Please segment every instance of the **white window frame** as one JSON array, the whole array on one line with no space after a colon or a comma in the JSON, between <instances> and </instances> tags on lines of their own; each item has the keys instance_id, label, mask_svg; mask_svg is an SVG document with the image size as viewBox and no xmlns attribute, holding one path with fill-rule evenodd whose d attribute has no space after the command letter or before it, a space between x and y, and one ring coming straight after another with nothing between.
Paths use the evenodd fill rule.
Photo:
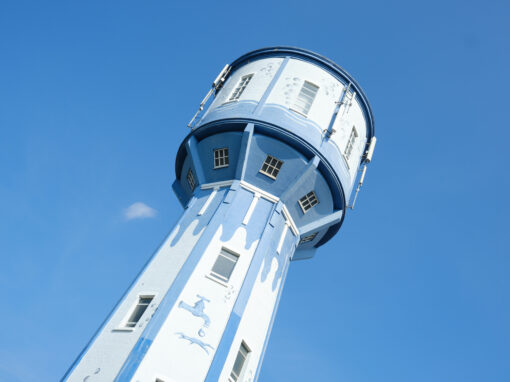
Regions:
<instances>
[{"instance_id":1,"label":"white window frame","mask_svg":"<svg viewBox=\"0 0 510 382\"><path fill-rule=\"evenodd\" d=\"M319 203L316 193L312 190L306 194L298 200L300 206L304 214Z\"/></svg>"},{"instance_id":2,"label":"white window frame","mask_svg":"<svg viewBox=\"0 0 510 382\"><path fill-rule=\"evenodd\" d=\"M305 80L298 94L295 99L293 105L289 108L293 111L296 112L305 117L307 117L316 98L320 88L319 86L309 81ZM310 92L311 87L315 88L312 98L307 92Z\"/></svg>"},{"instance_id":3,"label":"white window frame","mask_svg":"<svg viewBox=\"0 0 510 382\"><path fill-rule=\"evenodd\" d=\"M156 294L154 293L143 293L137 295L135 303L131 306L127 314L123 319L121 325L115 330L126 331L134 331L146 313L147 311L154 301ZM141 299L147 299L149 298L151 299L144 310L142 314L136 322L132 325L127 325L133 322L129 321L131 317L134 313L139 304Z\"/></svg>"},{"instance_id":4,"label":"white window frame","mask_svg":"<svg viewBox=\"0 0 510 382\"><path fill-rule=\"evenodd\" d=\"M343 156L347 163L347 164L349 168L349 162L356 140L359 136L359 135L356 129L355 125L353 125L352 129L345 147L343 154Z\"/></svg>"},{"instance_id":5,"label":"white window frame","mask_svg":"<svg viewBox=\"0 0 510 382\"><path fill-rule=\"evenodd\" d=\"M234 362L232 366L232 369L229 374L228 378L228 382L241 382L243 378L243 376L247 368L247 365L252 352L252 351L249 346L248 346L244 340L242 340L234 359ZM243 355L244 359L241 369L238 375L234 372L234 367L238 357L240 353L241 355L241 349L244 347L246 351L246 355ZM231 376L234 375L234 378Z\"/></svg>"},{"instance_id":6,"label":"white window frame","mask_svg":"<svg viewBox=\"0 0 510 382\"><path fill-rule=\"evenodd\" d=\"M237 83L236 86L225 103L239 101L240 98L244 92L251 81L255 73L252 73L241 76L241 77Z\"/></svg>"},{"instance_id":7,"label":"white window frame","mask_svg":"<svg viewBox=\"0 0 510 382\"><path fill-rule=\"evenodd\" d=\"M233 251L227 248L222 247L215 260L207 277L215 281L216 281L225 286L228 285L229 281L230 281L238 263L239 262L240 254ZM218 273L213 270L220 257L221 256L228 259L228 260L233 261L228 255L236 258L234 264L230 273L227 277Z\"/></svg>"},{"instance_id":8,"label":"white window frame","mask_svg":"<svg viewBox=\"0 0 510 382\"><path fill-rule=\"evenodd\" d=\"M213 158L214 164L213 168L216 169L224 168L229 166L229 151L228 147L224 147L222 148L214 149L213 152ZM217 164L217 160L219 161L218 162L223 164ZM218 157L217 155L218 152Z\"/></svg>"},{"instance_id":9,"label":"white window frame","mask_svg":"<svg viewBox=\"0 0 510 382\"><path fill-rule=\"evenodd\" d=\"M191 168L189 168L186 177L188 184L192 192L193 191L194 191L196 187L196 183L193 172Z\"/></svg>"},{"instance_id":10,"label":"white window frame","mask_svg":"<svg viewBox=\"0 0 510 382\"><path fill-rule=\"evenodd\" d=\"M265 159L259 172L265 175L274 180L276 180L277 177L284 163L285 162L273 156L269 155L267 155L266 159ZM276 162L276 164L272 164L274 159ZM266 168L264 171L264 166L266 166ZM276 171L276 174L273 173Z\"/></svg>"}]
</instances>

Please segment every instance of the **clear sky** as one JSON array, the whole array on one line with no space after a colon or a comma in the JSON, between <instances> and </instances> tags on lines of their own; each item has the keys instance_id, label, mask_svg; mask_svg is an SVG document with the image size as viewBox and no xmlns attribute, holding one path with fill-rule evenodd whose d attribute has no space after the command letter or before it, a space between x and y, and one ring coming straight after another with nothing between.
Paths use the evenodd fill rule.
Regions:
<instances>
[{"instance_id":1,"label":"clear sky","mask_svg":"<svg viewBox=\"0 0 510 382\"><path fill-rule=\"evenodd\" d=\"M259 381L264 382L306 381L391 382L510 381L510 287L508 143L510 139L508 89L510 85L509 2L499 1L320 1L259 2L90 1L32 2L3 0L0 4L0 287L3 293L0 308L0 381L56 381L62 376L182 212L170 186L174 178L173 163L179 143L187 133L186 125L221 68L249 50L275 45L290 45L314 50L337 62L359 81L373 107L378 145L355 211L349 212L340 233L319 251L313 260L292 263Z\"/></svg>"}]
</instances>

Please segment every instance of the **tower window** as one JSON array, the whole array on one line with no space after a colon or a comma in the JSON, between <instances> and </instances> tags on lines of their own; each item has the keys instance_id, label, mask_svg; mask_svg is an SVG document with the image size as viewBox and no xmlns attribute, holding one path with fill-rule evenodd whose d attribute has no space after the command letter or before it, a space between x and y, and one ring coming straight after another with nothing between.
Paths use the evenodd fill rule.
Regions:
<instances>
[{"instance_id":1,"label":"tower window","mask_svg":"<svg viewBox=\"0 0 510 382\"><path fill-rule=\"evenodd\" d=\"M240 377L246 363L250 350L247 346L243 340L240 347L235 360L234 365L229 378L229 382L234 382L238 381Z\"/></svg>"},{"instance_id":2,"label":"tower window","mask_svg":"<svg viewBox=\"0 0 510 382\"><path fill-rule=\"evenodd\" d=\"M283 161L269 155L267 155L267 157L263 164L262 168L261 168L260 172L269 177L275 180L283 164Z\"/></svg>"},{"instance_id":3,"label":"tower window","mask_svg":"<svg viewBox=\"0 0 510 382\"><path fill-rule=\"evenodd\" d=\"M296 99L292 108L293 109L306 116L308 113L317 94L319 87L310 82L305 81Z\"/></svg>"},{"instance_id":4,"label":"tower window","mask_svg":"<svg viewBox=\"0 0 510 382\"><path fill-rule=\"evenodd\" d=\"M125 324L125 327L130 328L131 328L135 327L138 322L150 304L154 297L155 296L139 296L138 298L138 302Z\"/></svg>"},{"instance_id":5,"label":"tower window","mask_svg":"<svg viewBox=\"0 0 510 382\"><path fill-rule=\"evenodd\" d=\"M240 256L224 248L223 247L215 262L212 268L211 272L211 276L224 282L228 282L236 264Z\"/></svg>"},{"instance_id":6,"label":"tower window","mask_svg":"<svg viewBox=\"0 0 510 382\"><path fill-rule=\"evenodd\" d=\"M347 162L348 161L349 161L356 139L358 136L358 134L354 126L353 125L350 136L345 149L344 152L344 156Z\"/></svg>"},{"instance_id":7,"label":"tower window","mask_svg":"<svg viewBox=\"0 0 510 382\"><path fill-rule=\"evenodd\" d=\"M241 77L236 87L232 93L228 101L238 101L244 91L251 80L253 76L253 73Z\"/></svg>"},{"instance_id":8,"label":"tower window","mask_svg":"<svg viewBox=\"0 0 510 382\"><path fill-rule=\"evenodd\" d=\"M312 234L304 237L300 240L300 244L312 241L314 240L318 233L316 232Z\"/></svg>"},{"instance_id":9,"label":"tower window","mask_svg":"<svg viewBox=\"0 0 510 382\"><path fill-rule=\"evenodd\" d=\"M216 169L226 167L228 167L229 163L229 157L228 148L223 148L219 149L215 149L214 152L214 168Z\"/></svg>"},{"instance_id":10,"label":"tower window","mask_svg":"<svg viewBox=\"0 0 510 382\"><path fill-rule=\"evenodd\" d=\"M313 191L308 192L306 195L299 199L299 203L303 212L304 213L305 213L314 206L318 204L319 203L315 193Z\"/></svg>"},{"instance_id":11,"label":"tower window","mask_svg":"<svg viewBox=\"0 0 510 382\"><path fill-rule=\"evenodd\" d=\"M187 174L187 180L190 187L191 191L194 191L196 185L192 170L190 168Z\"/></svg>"}]
</instances>

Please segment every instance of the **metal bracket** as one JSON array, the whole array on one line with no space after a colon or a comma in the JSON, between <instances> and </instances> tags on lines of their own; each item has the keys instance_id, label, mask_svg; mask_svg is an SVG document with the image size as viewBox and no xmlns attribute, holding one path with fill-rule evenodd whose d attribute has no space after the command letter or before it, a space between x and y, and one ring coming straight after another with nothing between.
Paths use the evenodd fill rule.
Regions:
<instances>
[{"instance_id":1,"label":"metal bracket","mask_svg":"<svg viewBox=\"0 0 510 382\"><path fill-rule=\"evenodd\" d=\"M213 82L211 88L206 95L200 104L199 108L190 121L187 126L191 129L195 128L194 127L193 123L198 116L203 110L205 105L213 93L219 90L223 85L231 69L231 67L227 64Z\"/></svg>"},{"instance_id":2,"label":"metal bracket","mask_svg":"<svg viewBox=\"0 0 510 382\"><path fill-rule=\"evenodd\" d=\"M375 146L377 139L374 135L371 140L369 145L364 155L363 159L364 163L365 163L361 172L360 180L359 180L355 193L352 203L347 208L353 210L357 199L358 194L363 184L367 169L367 163L371 163L373 154L375 149Z\"/></svg>"}]
</instances>

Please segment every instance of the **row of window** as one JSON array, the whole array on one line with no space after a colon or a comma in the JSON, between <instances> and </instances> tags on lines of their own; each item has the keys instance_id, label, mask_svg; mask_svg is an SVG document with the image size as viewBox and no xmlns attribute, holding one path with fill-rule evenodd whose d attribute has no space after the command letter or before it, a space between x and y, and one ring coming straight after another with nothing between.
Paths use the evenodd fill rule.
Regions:
<instances>
[{"instance_id":1,"label":"row of window","mask_svg":"<svg viewBox=\"0 0 510 382\"><path fill-rule=\"evenodd\" d=\"M307 116L319 90L319 86L316 85L308 81L304 81L304 82L291 108L293 110L298 112L303 115ZM241 77L236 86L232 92L230 96L226 102L238 101L250 82L254 75L254 73L250 73Z\"/></svg>"},{"instance_id":2,"label":"row of window","mask_svg":"<svg viewBox=\"0 0 510 382\"><path fill-rule=\"evenodd\" d=\"M275 180L277 177L284 162L268 154L259 172ZM228 167L229 163L228 158L228 148L214 149L214 168ZM311 208L319 203L318 199L314 191L311 191L298 200L303 213L305 213ZM188 185L192 191L195 189L196 185L195 179L191 167L188 171L187 176Z\"/></svg>"},{"instance_id":3,"label":"row of window","mask_svg":"<svg viewBox=\"0 0 510 382\"><path fill-rule=\"evenodd\" d=\"M304 81L299 93L297 96L291 109L307 116L319 90L320 87L308 81ZM227 102L237 101L245 90L254 75L254 73L242 76ZM348 162L354 146L355 141L358 136L358 133L353 125L349 139L347 142L344 152L344 156L347 162ZM219 168L228 166L228 161L226 165L216 165L216 158L215 160L215 168Z\"/></svg>"},{"instance_id":4,"label":"row of window","mask_svg":"<svg viewBox=\"0 0 510 382\"><path fill-rule=\"evenodd\" d=\"M239 254L236 253L225 248L222 248L214 264L213 265L209 275L213 278L223 283L228 283L236 265L239 259ZM139 295L137 303L123 325L127 328L134 328L137 324L151 303L155 295ZM300 244L311 241L316 237L317 233L301 238Z\"/></svg>"},{"instance_id":5,"label":"row of window","mask_svg":"<svg viewBox=\"0 0 510 382\"><path fill-rule=\"evenodd\" d=\"M225 248L222 248L209 275L223 282L228 282L236 265L239 258L239 255ZM134 328L141 318L154 298L154 295L142 295L138 297L138 301L136 305L125 323L125 328ZM244 369L246 362L251 351L244 341L242 341L234 362L234 364L229 376L229 381L234 382L238 381ZM161 378L156 378L156 382L164 382Z\"/></svg>"},{"instance_id":6,"label":"row of window","mask_svg":"<svg viewBox=\"0 0 510 382\"><path fill-rule=\"evenodd\" d=\"M210 272L209 276L223 283L228 283L239 258L239 254L236 253L225 248L222 248ZM137 303L128 317L124 324L124 328L134 328L137 324L151 303L155 295L140 295L138 299ZM317 233L315 233L301 239L300 243L309 242L316 238Z\"/></svg>"},{"instance_id":7,"label":"row of window","mask_svg":"<svg viewBox=\"0 0 510 382\"><path fill-rule=\"evenodd\" d=\"M222 248L210 272L210 276L222 282L228 282L239 259L239 254L236 253L225 248ZM242 341L235 360L233 367L229 377L229 382L234 382L238 381L244 369L248 356L251 351L244 341Z\"/></svg>"},{"instance_id":8,"label":"row of window","mask_svg":"<svg viewBox=\"0 0 510 382\"><path fill-rule=\"evenodd\" d=\"M259 172L275 180L284 162L268 154ZM215 169L225 168L229 166L229 152L228 148L213 149L214 160L213 167ZM349 160L353 150L356 139L358 135L356 128L353 126L344 151L344 156L347 161ZM191 169L189 169L187 176L187 180L191 190L195 190L196 183Z\"/></svg>"},{"instance_id":9,"label":"row of window","mask_svg":"<svg viewBox=\"0 0 510 382\"><path fill-rule=\"evenodd\" d=\"M268 154L260 170L261 174L262 173L275 180L284 162ZM225 168L229 166L229 148L220 148L213 150L214 159L213 168L216 169ZM344 156L347 161L349 160L353 150L355 142L358 137L358 133L354 125L353 126L344 151ZM194 190L196 183L190 168L187 175L187 179L191 189Z\"/></svg>"},{"instance_id":10,"label":"row of window","mask_svg":"<svg viewBox=\"0 0 510 382\"><path fill-rule=\"evenodd\" d=\"M224 248L223 247L214 264L210 273L210 276L222 282L228 282L236 265L239 258L239 255ZM151 303L155 295L142 295L138 297L138 302L127 319L124 324L124 328L134 328L137 324Z\"/></svg>"}]
</instances>

